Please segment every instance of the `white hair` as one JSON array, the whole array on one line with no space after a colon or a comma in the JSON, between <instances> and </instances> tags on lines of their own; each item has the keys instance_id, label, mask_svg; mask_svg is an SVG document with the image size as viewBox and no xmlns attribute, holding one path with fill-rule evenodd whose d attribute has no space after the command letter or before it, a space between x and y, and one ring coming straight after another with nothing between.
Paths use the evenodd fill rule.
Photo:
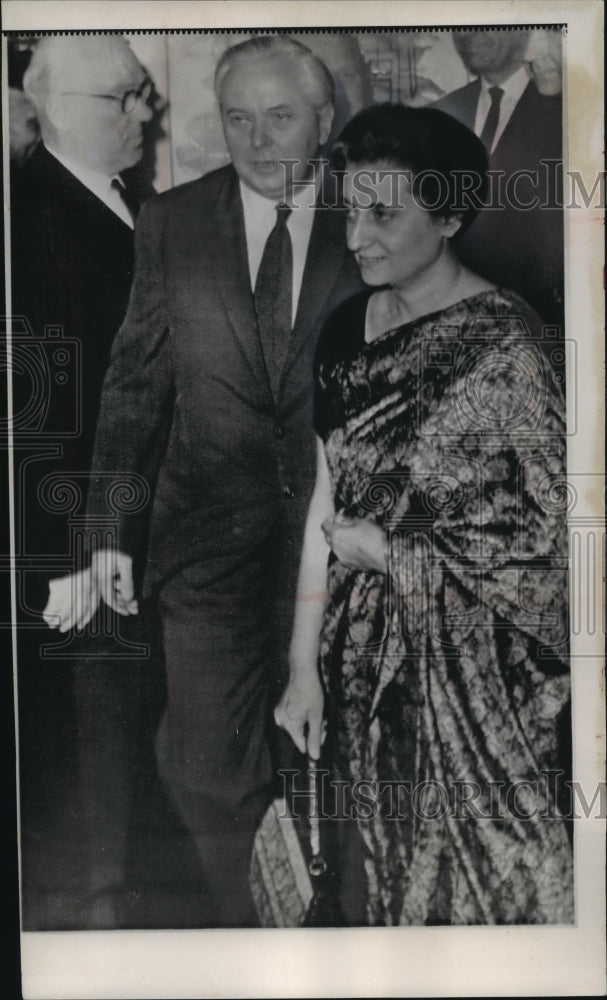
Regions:
<instances>
[{"instance_id":1,"label":"white hair","mask_svg":"<svg viewBox=\"0 0 607 1000\"><path fill-rule=\"evenodd\" d=\"M23 78L23 91L39 112L43 106L47 95L52 89L53 78L56 74L57 63L53 56L55 48L54 42L55 38L46 36L40 39L33 51L30 61Z\"/></svg>"},{"instance_id":2,"label":"white hair","mask_svg":"<svg viewBox=\"0 0 607 1000\"><path fill-rule=\"evenodd\" d=\"M43 36L37 43L34 49L23 79L23 89L26 95L39 112L44 109L48 95L65 84L76 54L85 60L92 60L100 55L100 49L105 46L104 58L110 60L114 58L119 67L121 62L119 52L131 47L122 35L108 35L68 36L59 35L51 36ZM109 41L113 44L108 47Z\"/></svg>"}]
</instances>

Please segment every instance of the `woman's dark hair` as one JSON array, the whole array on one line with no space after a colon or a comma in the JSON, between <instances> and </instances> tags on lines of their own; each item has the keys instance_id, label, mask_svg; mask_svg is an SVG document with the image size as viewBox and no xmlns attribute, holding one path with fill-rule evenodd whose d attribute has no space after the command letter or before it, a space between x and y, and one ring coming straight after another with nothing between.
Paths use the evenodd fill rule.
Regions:
<instances>
[{"instance_id":1,"label":"woman's dark hair","mask_svg":"<svg viewBox=\"0 0 607 1000\"><path fill-rule=\"evenodd\" d=\"M431 213L440 217L458 215L463 219L457 236L468 228L483 204L487 190L488 157L484 145L472 131L450 115L435 108L414 108L400 104L384 103L364 109L355 115L344 128L336 141L331 157L333 171L342 172L352 165L373 165L382 161L411 173L414 197L419 205Z\"/></svg>"}]
</instances>

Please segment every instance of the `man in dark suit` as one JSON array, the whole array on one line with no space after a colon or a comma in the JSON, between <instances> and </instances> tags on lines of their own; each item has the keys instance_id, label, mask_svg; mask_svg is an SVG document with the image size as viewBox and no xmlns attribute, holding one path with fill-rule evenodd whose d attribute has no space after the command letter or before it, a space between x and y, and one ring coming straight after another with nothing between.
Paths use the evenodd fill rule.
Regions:
<instances>
[{"instance_id":1,"label":"man in dark suit","mask_svg":"<svg viewBox=\"0 0 607 1000\"><path fill-rule=\"evenodd\" d=\"M482 211L469 229L458 242L458 252L464 263L498 285L516 290L535 308L546 322L563 324L563 216L560 197L562 157L562 107L560 94L542 95L529 75L525 61L530 32L523 30L485 29L453 32L454 44L467 70L477 76L474 81L440 99L433 106L451 114L483 139L490 155L490 167L495 179L488 198L489 207Z\"/></svg>"},{"instance_id":2,"label":"man in dark suit","mask_svg":"<svg viewBox=\"0 0 607 1000\"><path fill-rule=\"evenodd\" d=\"M147 509L119 519L119 548L93 554L91 605L80 615L83 622L101 596L124 615L138 611L133 582L143 577L142 593L159 595L169 702L156 740L160 768L195 842L218 926L248 926L257 923L247 882L253 835L273 788L268 729L277 667L284 662L290 629L304 521L314 481L314 438L312 428L312 361L319 330L331 307L360 287L356 269L346 250L344 213L323 206L323 193L309 163L329 134L333 110L333 83L327 69L304 45L285 37L258 37L228 50L220 59L214 79L232 164L149 201L137 224L135 278L127 316L116 340L104 388L93 471L143 473L152 497ZM106 510L101 475L98 494L92 490L91 513L96 518Z\"/></svg>"},{"instance_id":3,"label":"man in dark suit","mask_svg":"<svg viewBox=\"0 0 607 1000\"><path fill-rule=\"evenodd\" d=\"M36 112L42 140L28 159L11 173L11 237L17 538L18 550L18 649L21 744L20 751L25 917L26 927L113 926L116 919L114 894L123 881L136 758L143 757L138 717L141 710L143 661L126 660L140 638L135 622L119 640L110 621L110 636L80 637L54 644L40 614L52 623L74 583L68 574L77 556L74 526L83 515L101 390L113 340L126 311L133 270L133 229L138 200L151 192L142 182L135 190L133 172L142 156L143 126L153 116L147 101L152 85L126 41L118 36L53 36L39 40L24 77L24 90ZM39 370L47 376L40 385L34 377Z\"/></svg>"}]
</instances>

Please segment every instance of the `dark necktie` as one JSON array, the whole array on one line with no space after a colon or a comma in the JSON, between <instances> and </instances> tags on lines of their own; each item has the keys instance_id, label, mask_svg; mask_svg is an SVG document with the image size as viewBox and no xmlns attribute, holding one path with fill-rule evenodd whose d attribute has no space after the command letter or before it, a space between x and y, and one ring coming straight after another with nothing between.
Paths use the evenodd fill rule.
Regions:
<instances>
[{"instance_id":1,"label":"dark necktie","mask_svg":"<svg viewBox=\"0 0 607 1000\"><path fill-rule=\"evenodd\" d=\"M259 333L264 357L274 397L278 395L280 380L290 338L292 317L292 280L293 260L291 238L286 224L292 210L282 203L277 208L277 220L267 239L256 280L254 294Z\"/></svg>"},{"instance_id":2,"label":"dark necktie","mask_svg":"<svg viewBox=\"0 0 607 1000\"><path fill-rule=\"evenodd\" d=\"M494 86L489 88L489 94L491 98L491 105L480 136L481 140L484 144L490 154L498 125L501 101L505 92L500 87Z\"/></svg>"},{"instance_id":3,"label":"dark necktie","mask_svg":"<svg viewBox=\"0 0 607 1000\"><path fill-rule=\"evenodd\" d=\"M128 185L121 179L114 177L111 182L111 187L116 190L119 194L133 221L135 223L141 204L139 198L132 186Z\"/></svg>"}]
</instances>

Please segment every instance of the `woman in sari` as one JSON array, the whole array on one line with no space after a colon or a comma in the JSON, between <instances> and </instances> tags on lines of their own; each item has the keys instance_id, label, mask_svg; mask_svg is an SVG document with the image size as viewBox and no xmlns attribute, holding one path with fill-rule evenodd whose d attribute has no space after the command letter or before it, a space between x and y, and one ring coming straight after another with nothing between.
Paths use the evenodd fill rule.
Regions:
<instances>
[{"instance_id":1,"label":"woman in sari","mask_svg":"<svg viewBox=\"0 0 607 1000\"><path fill-rule=\"evenodd\" d=\"M348 210L348 240L368 290L339 307L329 320L317 350L316 429L319 437L317 479L307 522L290 659L290 682L274 715L301 750L318 759L323 738L335 776L348 786L350 811L361 834L367 887L366 922L372 925L416 924L567 923L573 920L571 843L557 800L555 773L562 763L558 736L566 725L569 693L564 408L559 369L543 343L541 320L516 293L497 288L459 264L454 243L475 215L474 196L482 198L488 161L481 143L468 129L438 110L383 104L360 112L342 131L334 156Z\"/></svg>"}]
</instances>

